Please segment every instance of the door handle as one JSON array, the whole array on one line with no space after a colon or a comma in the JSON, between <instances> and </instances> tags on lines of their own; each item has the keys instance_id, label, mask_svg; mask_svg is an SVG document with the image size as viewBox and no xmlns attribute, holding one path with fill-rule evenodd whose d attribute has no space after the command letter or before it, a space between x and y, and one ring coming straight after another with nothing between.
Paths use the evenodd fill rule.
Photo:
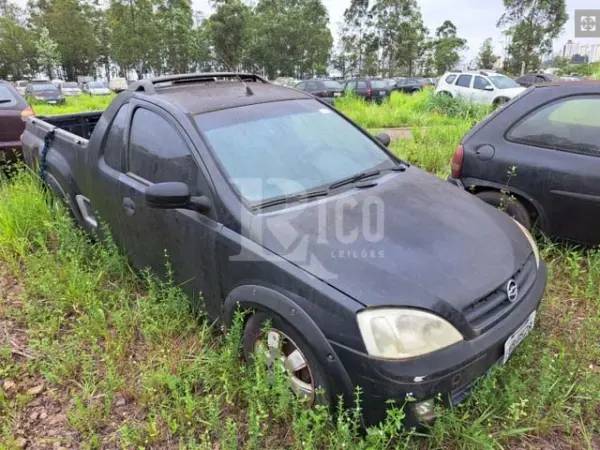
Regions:
<instances>
[{"instance_id":1,"label":"door handle","mask_svg":"<svg viewBox=\"0 0 600 450\"><path fill-rule=\"evenodd\" d=\"M131 216L135 214L135 205L134 201L130 198L128 197L124 197L122 203L124 209L127 216Z\"/></svg>"}]
</instances>

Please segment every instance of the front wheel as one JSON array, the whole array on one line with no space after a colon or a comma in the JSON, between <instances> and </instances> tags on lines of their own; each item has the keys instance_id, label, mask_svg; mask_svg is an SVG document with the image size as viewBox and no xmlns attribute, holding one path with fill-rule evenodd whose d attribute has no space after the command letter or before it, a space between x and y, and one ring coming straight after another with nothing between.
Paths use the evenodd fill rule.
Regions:
<instances>
[{"instance_id":1,"label":"front wheel","mask_svg":"<svg viewBox=\"0 0 600 450\"><path fill-rule=\"evenodd\" d=\"M522 203L509 193L504 193L496 191L484 191L475 195L479 198L490 205L500 209L523 225L526 229L531 230L532 226L530 214L526 207Z\"/></svg>"},{"instance_id":2,"label":"front wheel","mask_svg":"<svg viewBox=\"0 0 600 450\"><path fill-rule=\"evenodd\" d=\"M256 313L249 318L244 329L243 338L243 351L245 360L250 363L254 352L263 352L267 364L271 369L274 361L280 360L286 372L290 388L299 398L306 399L309 405L322 404L329 404L331 400L329 394L329 387L326 375L322 366L306 343L304 338L286 322L277 316L264 313ZM265 333L265 327L268 323L269 326Z\"/></svg>"}]
</instances>

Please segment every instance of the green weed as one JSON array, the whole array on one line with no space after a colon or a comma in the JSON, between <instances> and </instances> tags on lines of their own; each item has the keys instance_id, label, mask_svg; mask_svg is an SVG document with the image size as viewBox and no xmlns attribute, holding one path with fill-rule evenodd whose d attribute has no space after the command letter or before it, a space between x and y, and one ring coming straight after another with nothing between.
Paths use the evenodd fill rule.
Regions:
<instances>
[{"instance_id":1,"label":"green weed","mask_svg":"<svg viewBox=\"0 0 600 450\"><path fill-rule=\"evenodd\" d=\"M32 100L30 103L36 115L41 116L48 116L68 114L91 111L102 111L106 109L115 97L115 94L104 96L92 96L84 94L78 96L66 97L66 103L59 105L52 105Z\"/></svg>"}]
</instances>

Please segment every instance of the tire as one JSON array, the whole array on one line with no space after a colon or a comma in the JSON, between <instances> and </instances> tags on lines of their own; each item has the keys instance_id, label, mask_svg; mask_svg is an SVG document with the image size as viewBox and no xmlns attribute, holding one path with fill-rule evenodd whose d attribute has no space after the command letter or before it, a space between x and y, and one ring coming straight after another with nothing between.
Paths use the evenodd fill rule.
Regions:
<instances>
[{"instance_id":1,"label":"tire","mask_svg":"<svg viewBox=\"0 0 600 450\"><path fill-rule=\"evenodd\" d=\"M476 194L477 197L490 205L500 209L523 225L526 229L531 230L532 226L531 217L528 210L522 203L509 193L504 194L504 193L496 191L485 191Z\"/></svg>"},{"instance_id":2,"label":"tire","mask_svg":"<svg viewBox=\"0 0 600 450\"><path fill-rule=\"evenodd\" d=\"M493 105L494 109L495 109L505 104L509 101L509 99L502 97L501 97L494 100Z\"/></svg>"},{"instance_id":3,"label":"tire","mask_svg":"<svg viewBox=\"0 0 600 450\"><path fill-rule=\"evenodd\" d=\"M446 91L440 91L437 95L449 97L452 97L452 94Z\"/></svg>"},{"instance_id":4,"label":"tire","mask_svg":"<svg viewBox=\"0 0 600 450\"><path fill-rule=\"evenodd\" d=\"M264 345L264 326L270 322L269 336L266 341L271 342L271 333L277 333L283 340L281 346L284 356L290 356L297 349L306 366L298 371L290 372L290 388L300 397L310 398L308 403L312 406L316 404L327 405L331 404L330 389L329 382L322 365L316 358L303 337L285 321L278 316L265 313L257 312L250 317L245 326L243 336L243 354L247 363L252 363L252 355L259 345ZM302 359L294 358L298 364ZM308 386L313 390L309 395ZM270 347L264 351L271 353Z\"/></svg>"}]
</instances>

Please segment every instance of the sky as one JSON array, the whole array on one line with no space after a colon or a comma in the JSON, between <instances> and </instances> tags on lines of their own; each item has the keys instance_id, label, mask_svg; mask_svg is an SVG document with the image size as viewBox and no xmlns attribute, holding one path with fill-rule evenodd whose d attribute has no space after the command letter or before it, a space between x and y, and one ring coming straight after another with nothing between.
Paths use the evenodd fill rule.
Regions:
<instances>
[{"instance_id":1,"label":"sky","mask_svg":"<svg viewBox=\"0 0 600 450\"><path fill-rule=\"evenodd\" d=\"M492 37L497 54L504 55L501 30L497 29L496 25L504 10L502 0L416 0L419 4L425 25L433 33L446 19L450 20L456 25L458 35L467 40L468 49L463 56L467 62L476 57L478 50L485 39ZM554 43L555 54L561 51L563 46L569 39L584 43L600 43L600 39L574 39L574 9L600 9L600 2L596 0L566 0L567 9L569 19L561 36ZM350 0L322 0L329 12L330 26L334 39L336 39L344 10L350 5ZM200 11L206 16L211 15L211 8L208 0L193 0L194 9ZM22 6L26 5L26 0L16 0Z\"/></svg>"}]
</instances>

